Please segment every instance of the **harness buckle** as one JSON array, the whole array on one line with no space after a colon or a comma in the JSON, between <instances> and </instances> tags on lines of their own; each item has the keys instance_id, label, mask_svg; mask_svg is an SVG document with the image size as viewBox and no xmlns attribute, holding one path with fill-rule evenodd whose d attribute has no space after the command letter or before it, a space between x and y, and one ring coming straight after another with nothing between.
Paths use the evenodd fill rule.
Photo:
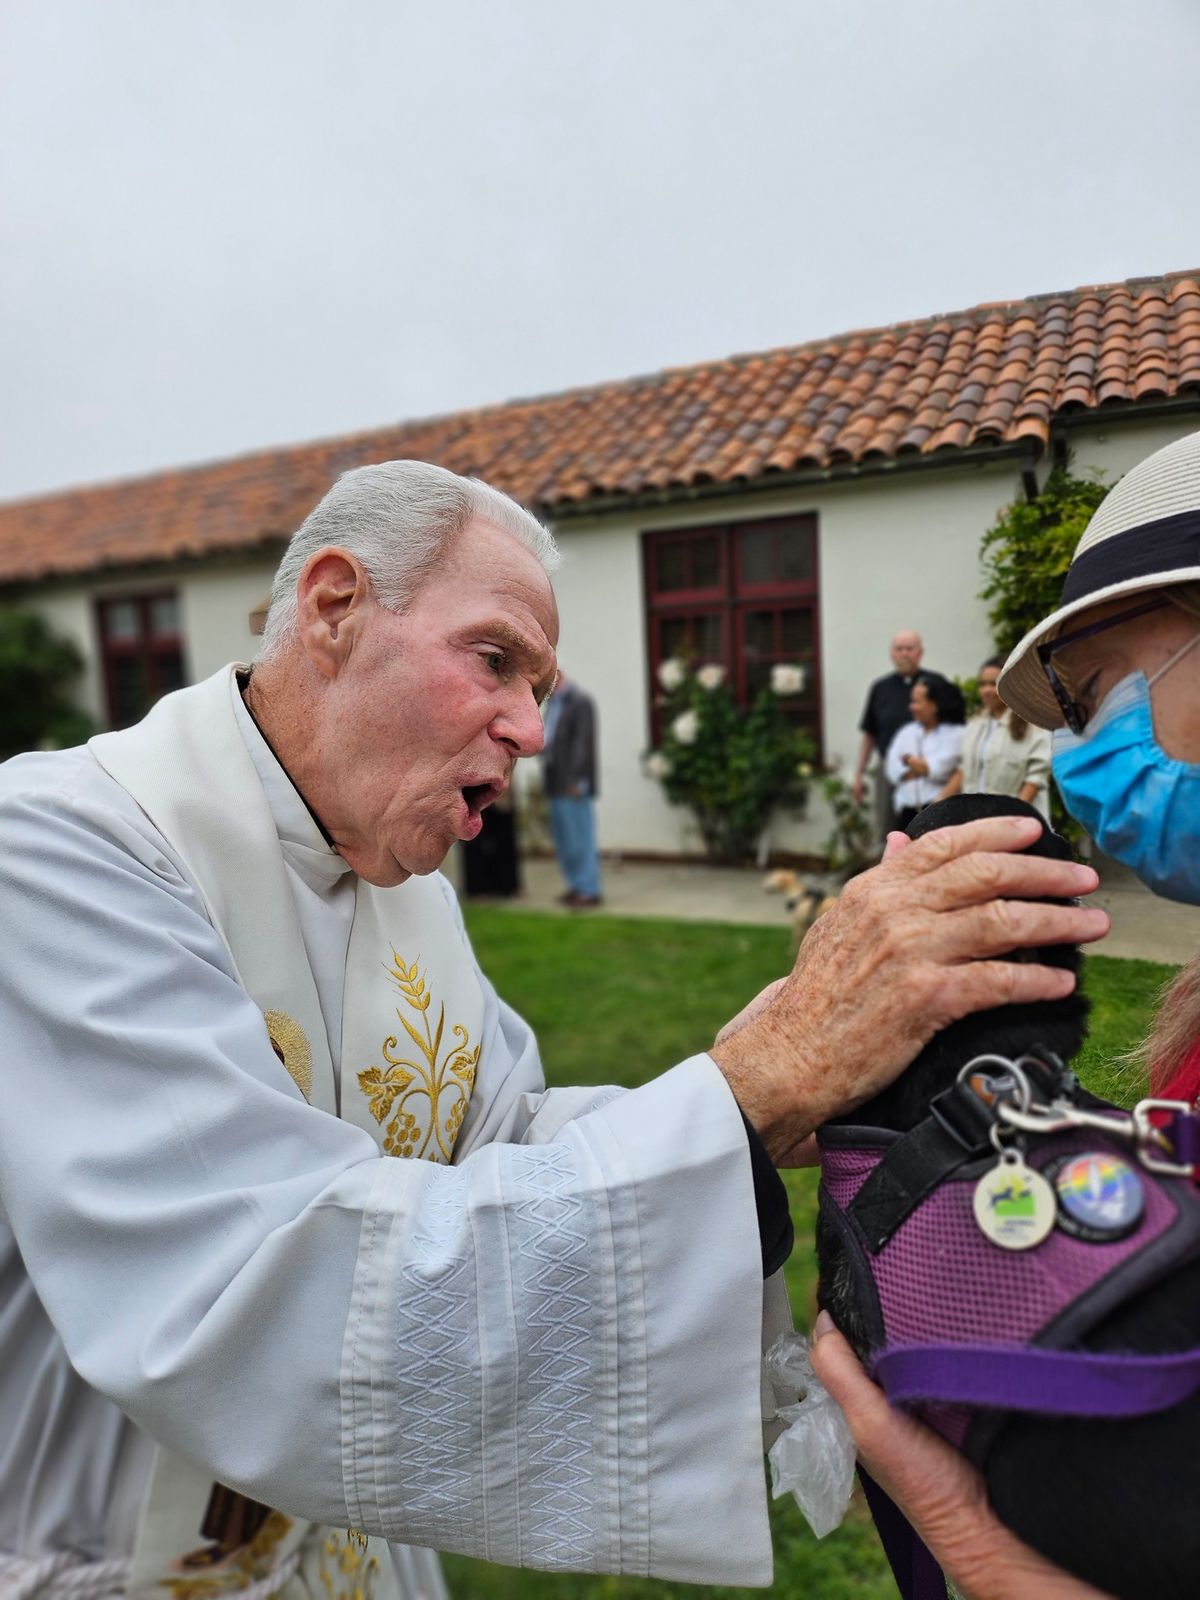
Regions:
<instances>
[{"instance_id":1,"label":"harness buckle","mask_svg":"<svg viewBox=\"0 0 1200 1600\"><path fill-rule=\"evenodd\" d=\"M1165 1175L1200 1179L1200 1163L1194 1160L1165 1159L1154 1152L1166 1150L1173 1157L1188 1153L1185 1148L1181 1153L1182 1133L1191 1132L1190 1145L1197 1145L1197 1126L1200 1121L1188 1102L1151 1098L1145 1098L1135 1106L1132 1115L1139 1158L1147 1170ZM1150 1120L1153 1113L1169 1113L1169 1122L1165 1128L1158 1127Z\"/></svg>"}]
</instances>

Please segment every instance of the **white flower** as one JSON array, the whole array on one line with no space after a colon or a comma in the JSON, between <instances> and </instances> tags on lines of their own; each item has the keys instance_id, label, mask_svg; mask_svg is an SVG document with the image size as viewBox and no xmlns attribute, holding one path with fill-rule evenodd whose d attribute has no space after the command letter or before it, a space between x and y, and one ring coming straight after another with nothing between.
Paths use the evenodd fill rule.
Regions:
<instances>
[{"instance_id":1,"label":"white flower","mask_svg":"<svg viewBox=\"0 0 1200 1600\"><path fill-rule=\"evenodd\" d=\"M663 751L654 751L647 756L644 763L647 774L656 780L662 780L670 776L672 769L671 761Z\"/></svg>"},{"instance_id":2,"label":"white flower","mask_svg":"<svg viewBox=\"0 0 1200 1600\"><path fill-rule=\"evenodd\" d=\"M803 667L781 663L773 666L771 670L770 686L773 693L781 697L796 695L802 691L805 683L805 673Z\"/></svg>"},{"instance_id":3,"label":"white flower","mask_svg":"<svg viewBox=\"0 0 1200 1600\"><path fill-rule=\"evenodd\" d=\"M808 779L812 777L813 773L813 768L811 764L806 762L801 762L797 768L797 775L802 779Z\"/></svg>"},{"instance_id":4,"label":"white flower","mask_svg":"<svg viewBox=\"0 0 1200 1600\"><path fill-rule=\"evenodd\" d=\"M686 680L687 670L685 662L674 657L663 660L658 669L658 679L661 687L669 693L674 691L681 687Z\"/></svg>"},{"instance_id":5,"label":"white flower","mask_svg":"<svg viewBox=\"0 0 1200 1600\"><path fill-rule=\"evenodd\" d=\"M699 715L695 710L689 709L676 717L671 724L671 733L680 744L690 745L695 742L699 732Z\"/></svg>"},{"instance_id":6,"label":"white flower","mask_svg":"<svg viewBox=\"0 0 1200 1600\"><path fill-rule=\"evenodd\" d=\"M702 688L710 692L720 687L724 681L726 673L726 668L722 664L711 663L700 667L696 675L697 681Z\"/></svg>"}]
</instances>

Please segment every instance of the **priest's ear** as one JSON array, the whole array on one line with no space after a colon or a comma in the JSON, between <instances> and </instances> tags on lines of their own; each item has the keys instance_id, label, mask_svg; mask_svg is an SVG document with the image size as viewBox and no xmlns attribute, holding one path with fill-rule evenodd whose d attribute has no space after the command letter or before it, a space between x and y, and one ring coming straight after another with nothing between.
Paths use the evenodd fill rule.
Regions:
<instances>
[{"instance_id":1,"label":"priest's ear","mask_svg":"<svg viewBox=\"0 0 1200 1600\"><path fill-rule=\"evenodd\" d=\"M323 547L308 558L297 581L297 630L300 641L312 665L326 678L335 678L349 655L355 635L368 607L371 587L365 569L353 554L339 547Z\"/></svg>"}]
</instances>

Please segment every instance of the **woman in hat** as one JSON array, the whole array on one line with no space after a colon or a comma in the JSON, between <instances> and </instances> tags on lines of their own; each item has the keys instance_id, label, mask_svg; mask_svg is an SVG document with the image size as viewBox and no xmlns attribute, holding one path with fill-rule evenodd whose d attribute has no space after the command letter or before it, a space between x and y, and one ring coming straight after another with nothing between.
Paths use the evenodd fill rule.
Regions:
<instances>
[{"instance_id":1,"label":"woman in hat","mask_svg":"<svg viewBox=\"0 0 1200 1600\"><path fill-rule=\"evenodd\" d=\"M1027 635L1012 653L999 679L1000 696L1017 715L1053 733L1053 773L1066 806L1105 853L1129 865L1156 894L1200 905L1200 432L1163 448L1131 471L1109 494L1088 525L1070 564L1060 607ZM863 1461L907 1515L952 1580L970 1595L1081 1597L1097 1592L1056 1569L1013 1537L988 1509L982 1480L962 1456L910 1417L889 1407L880 1390L868 1380L845 1341L823 1313L815 1328L814 1362L820 1377L846 1410ZM1200 957L1183 968L1164 1000L1146 1048L1153 1094L1190 1103L1200 1097ZM902 835L891 835L890 853L908 844Z\"/></svg>"}]
</instances>

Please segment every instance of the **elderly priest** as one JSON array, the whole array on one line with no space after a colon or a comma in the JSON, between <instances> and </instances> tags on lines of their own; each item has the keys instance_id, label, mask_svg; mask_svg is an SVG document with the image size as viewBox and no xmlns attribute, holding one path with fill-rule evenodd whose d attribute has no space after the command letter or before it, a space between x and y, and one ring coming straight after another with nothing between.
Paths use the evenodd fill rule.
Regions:
<instances>
[{"instance_id":1,"label":"elderly priest","mask_svg":"<svg viewBox=\"0 0 1200 1600\"><path fill-rule=\"evenodd\" d=\"M479 971L439 863L543 741L540 707L555 682L554 542L534 519L498 492L422 463L394 462L347 473L309 515L282 558L260 658L164 698L140 724L73 750L16 757L0 771L0 923L7 935L0 1006L0 1593L25 1599L298 1600L351 1593L383 1600L443 1593L433 1549L469 1552L501 1563L764 1585L772 1574L761 1455L762 1287L791 1240L775 1165L801 1158L816 1124L878 1090L950 1016L1012 998L1061 994L1066 973L985 958L1018 945L1096 936L1085 911L1026 902L1091 886L1088 870L1018 857L1024 824L1006 819L927 838L858 881L806 942L795 971L751 1003L712 1046L635 1091L544 1089L535 1038Z\"/></svg>"}]
</instances>

